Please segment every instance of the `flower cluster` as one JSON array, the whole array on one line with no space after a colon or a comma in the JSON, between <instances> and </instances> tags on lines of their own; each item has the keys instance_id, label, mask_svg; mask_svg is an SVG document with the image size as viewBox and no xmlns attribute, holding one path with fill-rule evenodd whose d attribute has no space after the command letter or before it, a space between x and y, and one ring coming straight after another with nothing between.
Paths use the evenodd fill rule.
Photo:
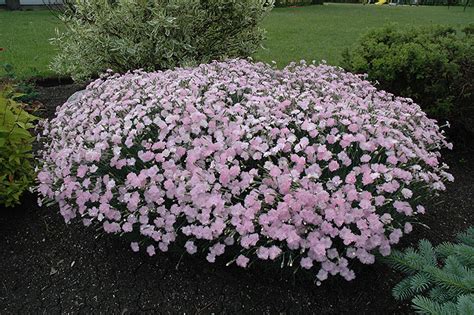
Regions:
<instances>
[{"instance_id":1,"label":"flower cluster","mask_svg":"<svg viewBox=\"0 0 474 315\"><path fill-rule=\"evenodd\" d=\"M230 247L238 251L231 262L245 268L252 260L280 260L285 264L313 270L320 281L338 273L349 281L355 276L348 264L352 258L367 264L373 263L375 250L386 256L403 235L412 229L409 220L425 210L418 202L425 193L445 190L444 181L452 179L445 164L441 163L439 149L450 146L434 121L429 119L410 99L398 98L377 89L361 77L327 65L293 64L280 71L267 65L239 59L188 68L149 73L136 72L102 78L90 84L81 97L58 108L56 118L44 124L44 135L47 139L42 155L42 168L39 173L39 192L45 199L57 202L66 223L79 216L85 225L100 224L107 233L136 235L132 250L144 249L151 256L158 250L165 251L180 237L188 253L204 252L212 263Z\"/></svg>"}]
</instances>

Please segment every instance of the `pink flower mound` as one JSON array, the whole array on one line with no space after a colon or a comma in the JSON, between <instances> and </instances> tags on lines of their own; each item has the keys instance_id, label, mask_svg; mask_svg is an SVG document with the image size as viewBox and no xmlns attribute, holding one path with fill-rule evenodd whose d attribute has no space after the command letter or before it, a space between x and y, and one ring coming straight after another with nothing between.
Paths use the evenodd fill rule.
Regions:
<instances>
[{"instance_id":1,"label":"pink flower mound","mask_svg":"<svg viewBox=\"0 0 474 315\"><path fill-rule=\"evenodd\" d=\"M100 224L107 233L141 233L131 245L134 251L143 250L154 256L156 250L166 251L179 235L186 241L184 249L191 254L204 251L211 263L230 246L238 250L233 262L245 268L253 259L280 260L289 265L296 263L307 269L313 269L319 280L338 274L349 280L355 276L348 266L350 258L373 264L375 250L386 256L403 234L411 230L411 225L405 225L407 218L425 210L417 202L422 194L446 189L443 182L453 177L445 171L448 167L439 161L441 148L450 147L434 121L427 118L420 108L409 99L397 98L374 87L362 78L327 65L292 65L281 71L240 59L188 69L151 73L137 72L98 80L89 85L82 98L58 108L57 118L45 124L44 135L49 139L43 152L43 167L39 174L39 190L45 199L57 201L66 222L80 216L85 225Z\"/></svg>"}]
</instances>

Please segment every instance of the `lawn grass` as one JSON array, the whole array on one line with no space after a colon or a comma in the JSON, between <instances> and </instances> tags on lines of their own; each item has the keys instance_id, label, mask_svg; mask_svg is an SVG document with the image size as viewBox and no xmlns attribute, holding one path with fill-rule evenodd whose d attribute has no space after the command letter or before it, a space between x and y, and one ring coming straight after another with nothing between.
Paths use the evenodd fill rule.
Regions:
<instances>
[{"instance_id":1,"label":"lawn grass","mask_svg":"<svg viewBox=\"0 0 474 315\"><path fill-rule=\"evenodd\" d=\"M349 47L364 33L371 29L383 26L387 23L397 23L401 26L441 24L451 25L459 28L466 24L474 22L474 8L468 8L464 13L461 7L419 6L384 6L349 4L328 4L321 6L311 6L295 8L275 8L265 22L264 27L268 30L267 39L264 43L264 48L255 55L256 59L268 62L275 60L280 68L292 61L297 61L303 59L310 61L315 60L319 61L324 60L331 64L336 65L340 64L342 49Z\"/></svg>"},{"instance_id":2,"label":"lawn grass","mask_svg":"<svg viewBox=\"0 0 474 315\"><path fill-rule=\"evenodd\" d=\"M36 76L43 77L53 76L56 74L49 69L49 64L55 53L55 47L49 43L49 38L53 37L55 33L55 28L60 25L60 21L56 18L47 10L21 11L8 11L0 10L0 48L4 49L0 54L0 77L5 73L2 65L9 64L13 66L16 75L20 78L24 78Z\"/></svg>"},{"instance_id":3,"label":"lawn grass","mask_svg":"<svg viewBox=\"0 0 474 315\"><path fill-rule=\"evenodd\" d=\"M331 64L339 65L342 50L352 45L360 35L370 29L379 27L391 22L397 22L400 26L417 25L444 24L460 27L474 21L474 8L468 8L464 13L461 7L446 7L384 6L344 4L328 4L321 6L310 6L291 8L275 8L270 15L264 22L264 26L267 30L267 40L263 43L264 48L255 54L255 59L267 62L276 61L281 68L290 62L303 59L310 60L325 60ZM24 78L35 76L45 77L55 75L47 66L55 52L54 47L50 45L48 39L54 36L55 28L61 27L60 22L47 10L32 11L14 12L0 11L0 47L5 49L0 54L0 65L6 63L13 65L19 77Z\"/></svg>"}]
</instances>

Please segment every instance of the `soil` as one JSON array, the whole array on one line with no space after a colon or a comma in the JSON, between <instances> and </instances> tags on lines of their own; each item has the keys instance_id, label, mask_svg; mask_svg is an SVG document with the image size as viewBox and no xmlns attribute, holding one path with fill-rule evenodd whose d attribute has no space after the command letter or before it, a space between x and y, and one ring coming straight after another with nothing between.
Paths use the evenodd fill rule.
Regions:
<instances>
[{"instance_id":1,"label":"soil","mask_svg":"<svg viewBox=\"0 0 474 315\"><path fill-rule=\"evenodd\" d=\"M22 199L22 204L12 209L0 209L0 314L21 313L118 313L123 314L143 312L161 313L300 313L337 314L360 313L368 314L411 313L409 303L396 301L391 294L392 287L401 279L401 275L380 262L369 266L356 265L357 278L350 282L337 278L330 279L317 286L310 275L303 274L293 277L277 268L257 265L245 270L235 267L226 267L223 262L211 264L201 257L194 257L177 253L163 253L152 257L131 252L128 242L117 237L100 235L93 230L78 224L65 224L56 207L38 207L36 201L36 195L27 193ZM454 184L449 184L447 191L427 206L427 214L422 217L421 222L399 247L415 244L421 238L426 238L436 243L453 240L456 234L474 224L472 212L474 201L474 160L470 158L473 152L471 148L460 147L451 152L444 152L445 161L451 166L456 180ZM61 104L74 92L84 87L76 85L38 87L45 110L39 115L51 118L56 107Z\"/></svg>"}]
</instances>

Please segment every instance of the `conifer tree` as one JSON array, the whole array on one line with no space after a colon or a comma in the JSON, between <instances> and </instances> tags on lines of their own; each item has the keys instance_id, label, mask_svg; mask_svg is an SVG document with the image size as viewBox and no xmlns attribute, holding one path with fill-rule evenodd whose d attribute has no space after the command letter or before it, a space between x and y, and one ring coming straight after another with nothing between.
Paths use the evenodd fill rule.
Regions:
<instances>
[{"instance_id":1,"label":"conifer tree","mask_svg":"<svg viewBox=\"0 0 474 315\"><path fill-rule=\"evenodd\" d=\"M396 269L404 273L408 276L393 288L394 297L401 300L412 298L413 307L416 312L424 314L455 314L470 315L474 314L474 226L465 232L458 235L456 243L445 242L435 247L427 240L421 240L417 249L409 248L402 252L396 251L385 260Z\"/></svg>"}]
</instances>

